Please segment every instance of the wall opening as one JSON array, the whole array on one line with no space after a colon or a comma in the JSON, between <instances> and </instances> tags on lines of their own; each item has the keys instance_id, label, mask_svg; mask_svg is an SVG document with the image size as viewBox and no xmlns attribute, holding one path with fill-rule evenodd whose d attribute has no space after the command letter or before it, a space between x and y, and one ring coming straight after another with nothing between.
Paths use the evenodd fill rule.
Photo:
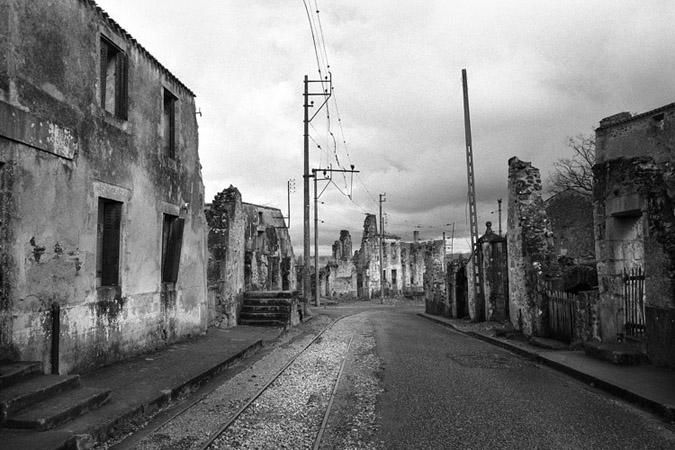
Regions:
<instances>
[{"instance_id":1,"label":"wall opening","mask_svg":"<svg viewBox=\"0 0 675 450\"><path fill-rule=\"evenodd\" d=\"M175 112L177 99L171 92L166 89L163 89L163 103L162 126L162 146L164 155L172 159L175 159L176 153L176 127Z\"/></svg>"},{"instance_id":2,"label":"wall opening","mask_svg":"<svg viewBox=\"0 0 675 450\"><path fill-rule=\"evenodd\" d=\"M161 261L162 271L161 275L163 283L176 283L179 269L184 223L184 219L168 214L164 214L162 237L162 257Z\"/></svg>"},{"instance_id":3,"label":"wall opening","mask_svg":"<svg viewBox=\"0 0 675 450\"><path fill-rule=\"evenodd\" d=\"M121 119L127 120L127 94L128 72L128 63L126 54L118 47L108 40L102 37L100 41L100 74L99 85L100 93L100 104L103 109Z\"/></svg>"},{"instance_id":4,"label":"wall opening","mask_svg":"<svg viewBox=\"0 0 675 450\"><path fill-rule=\"evenodd\" d=\"M120 233L122 209L123 203L104 198L99 198L98 207L97 248L97 287L114 286L119 286L120 238Z\"/></svg>"}]
</instances>

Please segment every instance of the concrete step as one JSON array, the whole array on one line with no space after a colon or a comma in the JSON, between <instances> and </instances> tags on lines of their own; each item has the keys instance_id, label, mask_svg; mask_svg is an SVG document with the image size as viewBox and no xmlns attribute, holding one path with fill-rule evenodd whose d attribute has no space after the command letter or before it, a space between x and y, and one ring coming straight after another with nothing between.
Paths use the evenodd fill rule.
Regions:
<instances>
[{"instance_id":1,"label":"concrete step","mask_svg":"<svg viewBox=\"0 0 675 450\"><path fill-rule=\"evenodd\" d=\"M16 414L10 415L5 423L5 427L16 428L25 428L39 430L47 430L64 423L102 405L109 400L111 391L107 389L102 389L82 387L62 393L32 405Z\"/></svg>"},{"instance_id":2,"label":"concrete step","mask_svg":"<svg viewBox=\"0 0 675 450\"><path fill-rule=\"evenodd\" d=\"M291 299L275 298L247 298L243 300L243 305L257 306L286 306L288 307L291 303Z\"/></svg>"},{"instance_id":3,"label":"concrete step","mask_svg":"<svg viewBox=\"0 0 675 450\"><path fill-rule=\"evenodd\" d=\"M257 304L251 304L243 303L241 311L242 313L249 312L278 312L289 313L289 305L279 305Z\"/></svg>"},{"instance_id":4,"label":"concrete step","mask_svg":"<svg viewBox=\"0 0 675 450\"><path fill-rule=\"evenodd\" d=\"M41 376L31 377L15 384L0 390L0 422L5 420L8 416L30 405L44 400L51 396L63 391L79 387L80 383L79 375L70 375L66 376L52 375L43 375Z\"/></svg>"},{"instance_id":5,"label":"concrete step","mask_svg":"<svg viewBox=\"0 0 675 450\"><path fill-rule=\"evenodd\" d=\"M250 298L255 299L290 299L298 296L298 291L249 291L244 294L245 300Z\"/></svg>"},{"instance_id":6,"label":"concrete step","mask_svg":"<svg viewBox=\"0 0 675 450\"><path fill-rule=\"evenodd\" d=\"M6 387L28 377L34 376L42 373L42 364L39 362L8 362L0 363L0 388Z\"/></svg>"},{"instance_id":7,"label":"concrete step","mask_svg":"<svg viewBox=\"0 0 675 450\"><path fill-rule=\"evenodd\" d=\"M257 326L276 327L285 327L288 323L287 321L266 319L264 320L239 318L239 325Z\"/></svg>"}]
</instances>

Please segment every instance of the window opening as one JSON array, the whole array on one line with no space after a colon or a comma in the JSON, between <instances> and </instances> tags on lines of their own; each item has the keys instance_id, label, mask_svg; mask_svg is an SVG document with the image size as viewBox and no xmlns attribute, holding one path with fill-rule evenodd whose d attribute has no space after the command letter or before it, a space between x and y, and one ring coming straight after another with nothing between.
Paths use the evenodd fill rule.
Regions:
<instances>
[{"instance_id":1,"label":"window opening","mask_svg":"<svg viewBox=\"0 0 675 450\"><path fill-rule=\"evenodd\" d=\"M164 154L170 158L174 159L176 152L176 133L175 114L177 98L172 93L165 88L163 91L163 104L162 127L163 132L162 137L163 148Z\"/></svg>"},{"instance_id":2,"label":"window opening","mask_svg":"<svg viewBox=\"0 0 675 450\"><path fill-rule=\"evenodd\" d=\"M122 203L104 198L99 198L98 211L97 242L97 286L119 286L119 281L120 230L121 224Z\"/></svg>"},{"instance_id":3,"label":"window opening","mask_svg":"<svg viewBox=\"0 0 675 450\"><path fill-rule=\"evenodd\" d=\"M128 62L127 57L124 52L105 38L101 38L100 45L100 78L99 82L100 90L100 105L108 112L123 120L127 120L127 106Z\"/></svg>"},{"instance_id":4,"label":"window opening","mask_svg":"<svg viewBox=\"0 0 675 450\"><path fill-rule=\"evenodd\" d=\"M184 223L184 219L168 214L164 214L162 237L162 258L161 262L162 272L161 276L164 283L176 283L179 269Z\"/></svg>"}]
</instances>

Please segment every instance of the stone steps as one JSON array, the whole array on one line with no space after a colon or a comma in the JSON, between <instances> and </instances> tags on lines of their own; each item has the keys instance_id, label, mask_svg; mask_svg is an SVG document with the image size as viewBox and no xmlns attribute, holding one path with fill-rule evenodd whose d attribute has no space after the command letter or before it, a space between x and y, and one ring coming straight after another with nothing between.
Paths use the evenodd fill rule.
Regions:
<instances>
[{"instance_id":1,"label":"stone steps","mask_svg":"<svg viewBox=\"0 0 675 450\"><path fill-rule=\"evenodd\" d=\"M293 314L293 308L297 308L297 301L295 297L297 293L290 291L250 291L245 294L239 317L239 325L284 327L291 325Z\"/></svg>"},{"instance_id":2,"label":"stone steps","mask_svg":"<svg viewBox=\"0 0 675 450\"><path fill-rule=\"evenodd\" d=\"M99 407L109 400L111 391L102 389L82 387L57 394L56 395L34 404L14 415L10 415L4 425L11 428L27 428L41 431L50 429L67 422L91 410Z\"/></svg>"},{"instance_id":3,"label":"stone steps","mask_svg":"<svg viewBox=\"0 0 675 450\"><path fill-rule=\"evenodd\" d=\"M41 376L34 376L0 390L0 422L6 420L9 415L13 414L30 405L44 400L63 391L76 388L80 386L80 382L79 375L60 376L58 375L45 375Z\"/></svg>"},{"instance_id":4,"label":"stone steps","mask_svg":"<svg viewBox=\"0 0 675 450\"><path fill-rule=\"evenodd\" d=\"M67 422L93 409L97 408L109 400L111 391L104 389L81 387L79 375L42 375L41 364L34 362L9 362L0 364L0 425L5 428L17 428L44 431Z\"/></svg>"}]
</instances>

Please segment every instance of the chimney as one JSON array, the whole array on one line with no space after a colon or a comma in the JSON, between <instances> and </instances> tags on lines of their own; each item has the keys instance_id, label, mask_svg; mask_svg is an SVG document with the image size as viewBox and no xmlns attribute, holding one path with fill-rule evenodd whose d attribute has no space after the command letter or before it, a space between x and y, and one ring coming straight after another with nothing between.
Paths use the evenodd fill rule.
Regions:
<instances>
[{"instance_id":1,"label":"chimney","mask_svg":"<svg viewBox=\"0 0 675 450\"><path fill-rule=\"evenodd\" d=\"M417 243L419 239L419 232L420 231L417 230L413 231L413 234L414 242Z\"/></svg>"}]
</instances>

